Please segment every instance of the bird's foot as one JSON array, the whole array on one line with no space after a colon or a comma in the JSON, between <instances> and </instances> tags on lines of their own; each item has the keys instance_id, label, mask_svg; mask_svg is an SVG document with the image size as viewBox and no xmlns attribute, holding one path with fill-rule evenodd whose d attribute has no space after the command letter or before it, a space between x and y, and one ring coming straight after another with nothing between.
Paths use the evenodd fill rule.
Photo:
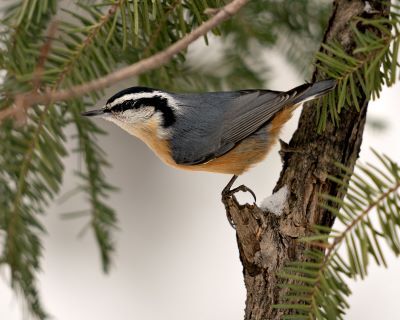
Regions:
<instances>
[{"instance_id":1,"label":"bird's foot","mask_svg":"<svg viewBox=\"0 0 400 320\"><path fill-rule=\"evenodd\" d=\"M233 189L231 189L235 181L237 180L238 176L236 175L234 175L222 191L221 194L222 198L228 198L232 196L236 193L240 191L245 192L250 192L254 199L254 202L256 202L256 196L254 192L251 189L244 185L241 185Z\"/></svg>"},{"instance_id":2,"label":"bird's foot","mask_svg":"<svg viewBox=\"0 0 400 320\"><path fill-rule=\"evenodd\" d=\"M234 175L226 186L222 191L221 194L222 198L222 202L225 204L227 217L228 221L233 228L235 228L235 224L230 213L229 207L228 206L226 200L231 197L236 193L240 191L244 192L248 192L252 195L254 199L254 203L256 203L256 196L254 192L251 189L244 185L241 185L233 189L231 189L233 184L239 176Z\"/></svg>"},{"instance_id":3,"label":"bird's foot","mask_svg":"<svg viewBox=\"0 0 400 320\"><path fill-rule=\"evenodd\" d=\"M223 196L225 195L225 197L230 197L234 195L236 193L240 191L245 192L249 192L252 196L254 200L254 203L256 203L256 196L254 192L251 189L244 185L241 185L237 187L226 192L225 194L223 192Z\"/></svg>"}]
</instances>

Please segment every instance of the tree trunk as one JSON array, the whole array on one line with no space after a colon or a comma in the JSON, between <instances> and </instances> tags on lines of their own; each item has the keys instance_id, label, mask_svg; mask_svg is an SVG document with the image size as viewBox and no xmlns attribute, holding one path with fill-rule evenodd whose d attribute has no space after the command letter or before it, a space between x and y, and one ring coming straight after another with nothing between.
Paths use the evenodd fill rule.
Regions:
<instances>
[{"instance_id":1,"label":"tree trunk","mask_svg":"<svg viewBox=\"0 0 400 320\"><path fill-rule=\"evenodd\" d=\"M278 303L282 291L278 285L277 271L289 261L304 259L304 245L296 240L310 233L310 228L315 224L331 226L335 218L318 205L320 193L327 193L334 196L339 196L339 187L327 179L327 174L334 175L339 173L333 162L339 162L350 168L354 167L359 154L366 117L368 101L363 97L358 103L362 107L361 112L357 112L354 106L348 106L342 110L338 127L328 121L325 131L320 134L316 132L317 109L315 103L309 103L303 108L298 127L289 144L289 151L283 151L283 169L274 191L286 185L289 191L288 203L283 214L279 216L266 212L253 205L239 205L234 196L222 200L236 227L237 239L247 292L245 320L280 319L284 311L277 309L273 309L272 305ZM333 5L332 15L323 42L328 42L335 39L351 54L354 47L354 41L349 22L356 16L369 18L388 15L389 1L374 0L369 2L374 11L365 10L365 2L360 0L336 0ZM313 79L319 78L316 71Z\"/></svg>"}]
</instances>

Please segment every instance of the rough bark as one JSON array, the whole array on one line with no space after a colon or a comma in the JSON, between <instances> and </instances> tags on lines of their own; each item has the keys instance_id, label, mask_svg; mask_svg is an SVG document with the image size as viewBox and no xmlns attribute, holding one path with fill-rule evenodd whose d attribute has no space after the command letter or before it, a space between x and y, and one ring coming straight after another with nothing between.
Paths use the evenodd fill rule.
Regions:
<instances>
[{"instance_id":1,"label":"rough bark","mask_svg":"<svg viewBox=\"0 0 400 320\"><path fill-rule=\"evenodd\" d=\"M274 191L286 185L291 192L283 215L279 216L266 212L253 205L239 205L234 196L223 199L226 208L236 227L237 239L247 292L245 320L280 319L282 315L282 310L273 309L272 305L278 303L282 289L278 287L277 271L289 261L304 259L304 245L296 240L310 233L311 227L315 224L331 226L335 218L318 205L320 193L327 193L335 196L339 195L339 187L327 179L327 175L339 173L333 162L337 161L353 169L359 154L366 117L368 101L363 97L358 103L362 107L361 112L357 112L354 106L347 106L341 113L339 126L328 123L325 131L320 134L316 133L316 121L317 111L315 103L306 105L303 109L298 127L289 144L289 152L283 152L283 169ZM368 1L376 12L368 13L364 11L366 1L356 0L336 0L333 5L332 14L323 42L328 42L335 38L350 54L355 45L350 27L350 21L357 16L368 18L388 15L389 1ZM318 78L318 74L314 73L314 78Z\"/></svg>"}]
</instances>

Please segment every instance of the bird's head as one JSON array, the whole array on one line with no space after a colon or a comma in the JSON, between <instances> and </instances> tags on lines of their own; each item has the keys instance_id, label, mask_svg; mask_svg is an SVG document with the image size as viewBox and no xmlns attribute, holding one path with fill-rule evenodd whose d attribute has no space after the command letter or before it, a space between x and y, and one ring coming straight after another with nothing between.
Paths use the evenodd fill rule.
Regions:
<instances>
[{"instance_id":1,"label":"bird's head","mask_svg":"<svg viewBox=\"0 0 400 320\"><path fill-rule=\"evenodd\" d=\"M143 87L132 87L123 90L117 93L107 100L106 104L103 108L89 111L82 113L82 115L92 117L100 117L115 123L122 128L128 131L132 131L136 128L145 126L149 124L156 125L162 130L165 130L176 122L176 117L175 113L178 107L174 98L168 93L155 89Z\"/></svg>"}]
</instances>

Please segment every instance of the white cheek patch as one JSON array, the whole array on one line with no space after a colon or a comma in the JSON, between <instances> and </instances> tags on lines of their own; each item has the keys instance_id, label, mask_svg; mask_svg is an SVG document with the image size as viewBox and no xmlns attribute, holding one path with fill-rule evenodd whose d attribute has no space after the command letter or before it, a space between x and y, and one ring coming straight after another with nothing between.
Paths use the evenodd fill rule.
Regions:
<instances>
[{"instance_id":1,"label":"white cheek patch","mask_svg":"<svg viewBox=\"0 0 400 320\"><path fill-rule=\"evenodd\" d=\"M122 121L126 123L130 123L135 124L133 123L143 122L150 118L154 113L154 108L152 107L141 107L143 108L135 109L129 109L115 116L118 118Z\"/></svg>"},{"instance_id":2,"label":"white cheek patch","mask_svg":"<svg viewBox=\"0 0 400 320\"><path fill-rule=\"evenodd\" d=\"M152 119L156 119L155 120L157 124L157 129L158 127L157 133L158 137L163 139L167 139L170 137L171 133L171 129L169 128L164 128L162 124L163 120L162 115L158 112L157 112L153 115Z\"/></svg>"},{"instance_id":3,"label":"white cheek patch","mask_svg":"<svg viewBox=\"0 0 400 320\"><path fill-rule=\"evenodd\" d=\"M155 113L153 107L146 107L144 108L127 110L120 114L103 117L103 119L107 120L113 123L132 134L135 134L136 130L146 130L146 127L150 125L149 122L155 122L157 128L157 134L160 139L168 139L171 133L170 129L167 129L162 126L162 115L158 112Z\"/></svg>"}]
</instances>

